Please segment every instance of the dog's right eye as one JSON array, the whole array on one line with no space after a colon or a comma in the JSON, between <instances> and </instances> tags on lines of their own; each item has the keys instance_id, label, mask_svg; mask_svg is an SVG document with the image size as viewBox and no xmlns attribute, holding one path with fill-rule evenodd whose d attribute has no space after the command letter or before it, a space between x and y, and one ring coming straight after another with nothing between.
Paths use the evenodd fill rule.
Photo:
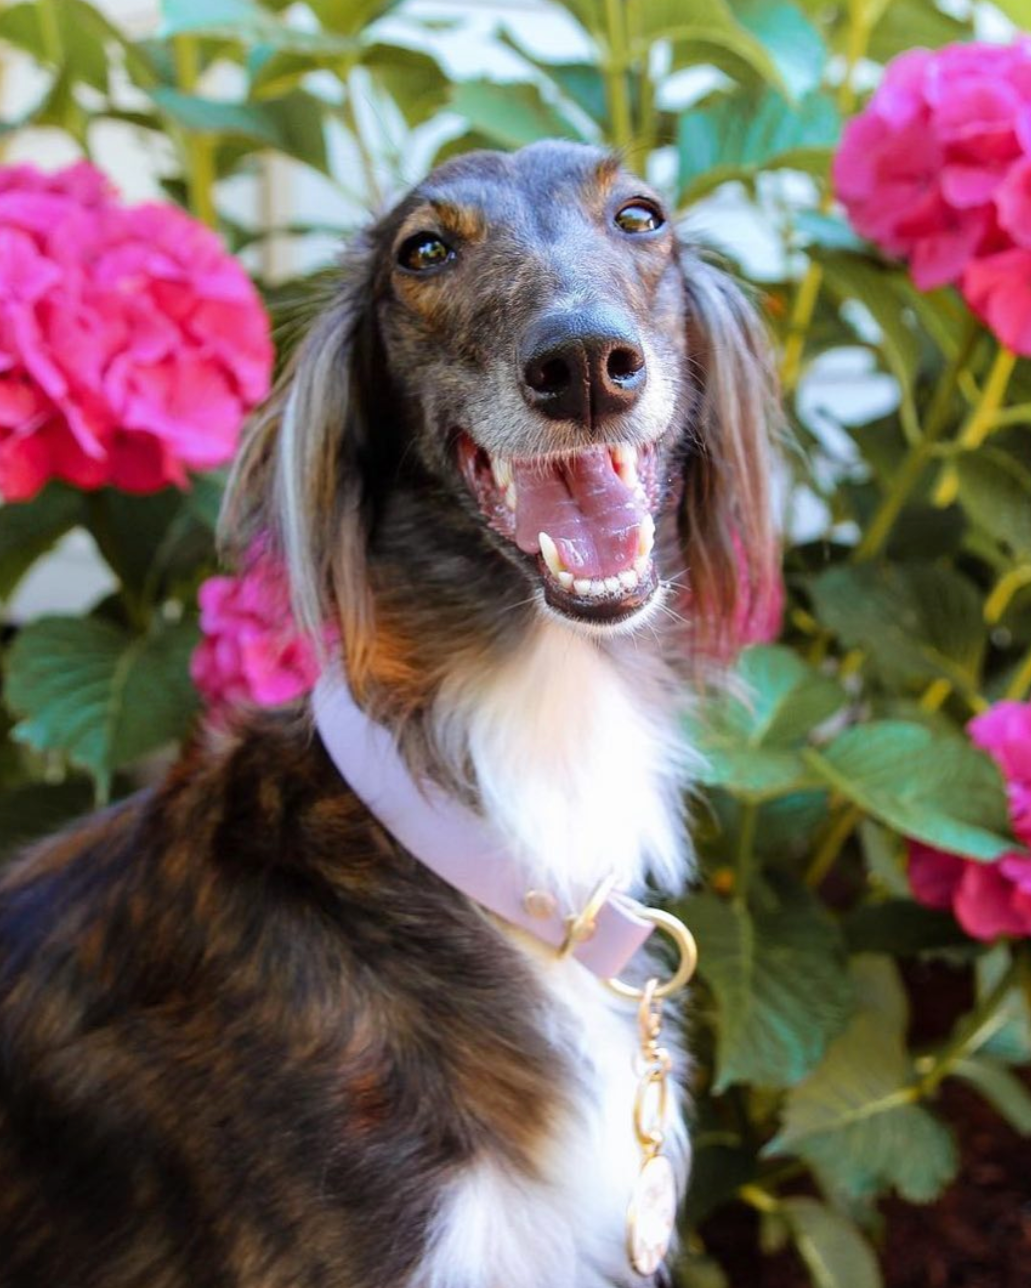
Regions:
<instances>
[{"instance_id":1,"label":"dog's right eye","mask_svg":"<svg viewBox=\"0 0 1031 1288\"><path fill-rule=\"evenodd\" d=\"M407 238L398 251L398 262L402 267L415 272L422 272L440 267L455 258L455 251L436 234L421 232Z\"/></svg>"}]
</instances>

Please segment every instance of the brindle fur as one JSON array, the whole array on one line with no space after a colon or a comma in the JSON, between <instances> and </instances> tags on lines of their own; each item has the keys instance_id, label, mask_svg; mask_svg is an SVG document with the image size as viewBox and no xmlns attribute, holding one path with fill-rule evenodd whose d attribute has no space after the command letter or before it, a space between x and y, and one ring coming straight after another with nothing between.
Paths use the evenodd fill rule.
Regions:
<instances>
[{"instance_id":1,"label":"brindle fur","mask_svg":"<svg viewBox=\"0 0 1031 1288\"><path fill-rule=\"evenodd\" d=\"M522 954L488 917L397 847L344 785L300 711L244 717L232 732L202 734L166 781L24 855L0 879L0 1288L384 1288L405 1283L424 1254L434 1207L445 1185L476 1157L497 1159L529 1179L575 1077L555 1027L537 1023L546 1001ZM227 525L244 546L257 531L280 545L315 588L316 604L299 589L301 613L340 620L347 671L370 710L393 726L411 763L475 799L475 782L436 748L429 710L445 679L466 666L484 670L518 650L539 615L529 563L487 528L452 462L453 430L464 426L488 449L523 454L582 446L599 427L574 432L530 414L500 422L491 392L514 361L519 335L551 298L616 300L633 317L676 382L663 460L672 506L660 537L673 576L688 557L697 638L717 636L735 607L732 539L759 579L769 566L765 439L722 421L712 402L715 291L735 329L723 381L754 380L762 342L726 279L676 247L671 234L631 248L607 224L614 203L648 191L604 154L555 143L507 157L478 153L445 165L362 238L344 259L340 292L243 449ZM401 277L392 267L398 241L427 225L462 237L467 271L447 282ZM299 400L294 490L285 489L279 425L291 390ZM636 663L638 650L682 652L682 634L598 643ZM283 515L294 506L293 542Z\"/></svg>"}]
</instances>

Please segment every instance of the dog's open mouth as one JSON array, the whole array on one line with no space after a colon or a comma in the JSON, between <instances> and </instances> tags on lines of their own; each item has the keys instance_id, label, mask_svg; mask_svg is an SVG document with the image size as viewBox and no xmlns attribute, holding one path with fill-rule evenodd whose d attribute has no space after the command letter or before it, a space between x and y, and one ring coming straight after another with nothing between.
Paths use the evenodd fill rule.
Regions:
<instances>
[{"instance_id":1,"label":"dog's open mouth","mask_svg":"<svg viewBox=\"0 0 1031 1288\"><path fill-rule=\"evenodd\" d=\"M597 621L624 620L646 604L658 586L652 558L655 528L653 513L658 506L655 448L623 445L590 447L571 454L526 459L491 456L463 432L458 443L459 463L471 491L490 526L529 556L536 556L548 604L569 616Z\"/></svg>"}]
</instances>

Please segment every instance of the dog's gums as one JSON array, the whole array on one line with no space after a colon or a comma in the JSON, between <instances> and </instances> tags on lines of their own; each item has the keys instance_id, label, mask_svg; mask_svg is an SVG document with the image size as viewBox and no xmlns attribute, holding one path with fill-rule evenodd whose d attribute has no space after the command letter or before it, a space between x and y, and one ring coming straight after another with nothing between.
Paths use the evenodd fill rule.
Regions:
<instances>
[{"instance_id":1,"label":"dog's gums","mask_svg":"<svg viewBox=\"0 0 1031 1288\"><path fill-rule=\"evenodd\" d=\"M535 561L548 605L567 616L598 622L622 622L649 602L659 585L652 556L659 500L655 447L651 443L640 448L624 443L584 448L577 452L522 459L492 456L463 431L458 436L458 462L463 475L489 527Z\"/></svg>"}]
</instances>

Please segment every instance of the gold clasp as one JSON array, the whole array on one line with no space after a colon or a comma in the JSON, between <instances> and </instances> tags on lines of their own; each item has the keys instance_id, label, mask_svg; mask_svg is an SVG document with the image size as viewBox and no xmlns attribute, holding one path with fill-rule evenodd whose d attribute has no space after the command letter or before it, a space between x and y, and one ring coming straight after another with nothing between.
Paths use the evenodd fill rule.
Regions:
<instances>
[{"instance_id":1,"label":"gold clasp","mask_svg":"<svg viewBox=\"0 0 1031 1288\"><path fill-rule=\"evenodd\" d=\"M633 1000L643 999L646 995L659 999L667 998L684 987L691 978L697 965L698 953L694 937L682 921L671 914L658 909L642 908L639 915L649 920L672 939L680 954L677 967L673 975L667 980L642 989L627 984L617 978L611 978L606 981L609 988L621 997Z\"/></svg>"}]
</instances>

